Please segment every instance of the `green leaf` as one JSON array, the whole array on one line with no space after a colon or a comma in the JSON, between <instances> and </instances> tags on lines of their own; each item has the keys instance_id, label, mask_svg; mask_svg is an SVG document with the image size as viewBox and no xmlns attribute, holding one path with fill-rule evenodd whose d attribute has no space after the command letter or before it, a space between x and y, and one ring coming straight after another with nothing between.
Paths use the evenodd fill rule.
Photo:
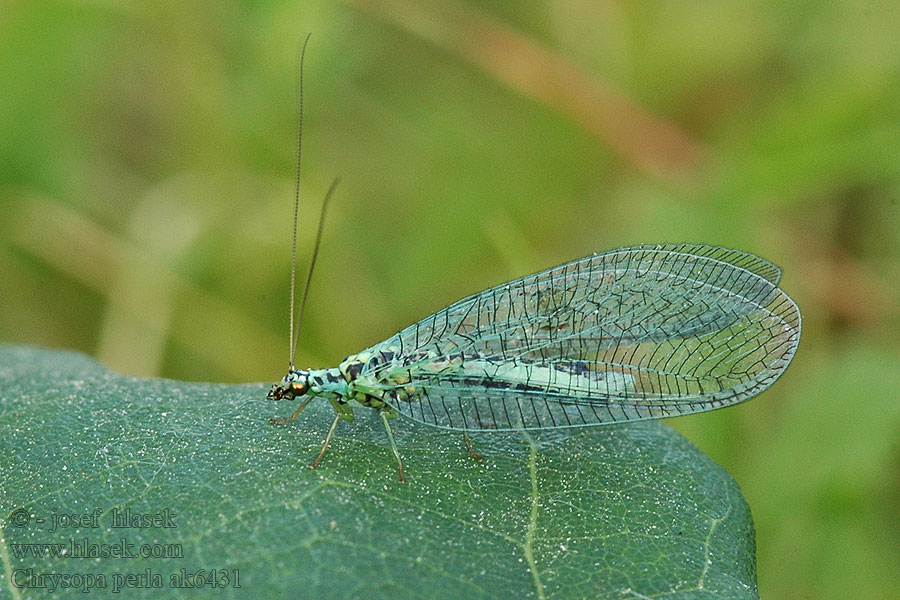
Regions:
<instances>
[{"instance_id":1,"label":"green leaf","mask_svg":"<svg viewBox=\"0 0 900 600\"><path fill-rule=\"evenodd\" d=\"M132 585L125 597L158 597L183 575L206 571L188 597L417 598L756 598L754 536L750 512L734 480L687 441L662 423L650 422L536 436L490 433L472 436L475 449L486 457L480 465L469 456L461 436L398 419L392 423L409 481L401 484L380 419L367 409L357 408L355 422L342 422L318 470L308 468L334 415L328 403L312 404L300 418L284 426L271 425L266 418L293 408L265 401L266 385L222 385L133 378L111 373L81 354L0 346L0 467L0 553L3 563L1 597L42 598L55 585L54 597L84 597L81 587ZM72 538L81 550L176 553L178 557L72 557ZM114 513L157 516L148 528L113 528ZM52 558L21 555L39 548L20 544L63 544L71 556Z\"/></svg>"}]
</instances>

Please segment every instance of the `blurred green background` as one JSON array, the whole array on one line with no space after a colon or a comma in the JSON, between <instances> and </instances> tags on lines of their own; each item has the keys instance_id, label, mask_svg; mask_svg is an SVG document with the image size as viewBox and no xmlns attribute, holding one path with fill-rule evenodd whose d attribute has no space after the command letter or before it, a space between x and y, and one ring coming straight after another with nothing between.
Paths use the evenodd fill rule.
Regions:
<instances>
[{"instance_id":1,"label":"blurred green background","mask_svg":"<svg viewBox=\"0 0 900 600\"><path fill-rule=\"evenodd\" d=\"M900 4L893 0L866 2L607 2L530 0L525 2L367 0L283 2L0 2L0 340L77 349L124 373L208 381L270 381L282 376L288 361L287 303L298 49L305 32L313 32L306 63L306 109L300 271L309 255L320 201L334 176L343 176L330 212L303 330L298 365L327 367L472 291L597 251L643 242L703 242L750 250L784 267L782 285L804 312L803 339L793 365L768 393L739 407L670 422L732 473L744 490L756 520L760 593L767 598L900 598L900 209ZM260 418L272 412L261 400Z\"/></svg>"}]
</instances>

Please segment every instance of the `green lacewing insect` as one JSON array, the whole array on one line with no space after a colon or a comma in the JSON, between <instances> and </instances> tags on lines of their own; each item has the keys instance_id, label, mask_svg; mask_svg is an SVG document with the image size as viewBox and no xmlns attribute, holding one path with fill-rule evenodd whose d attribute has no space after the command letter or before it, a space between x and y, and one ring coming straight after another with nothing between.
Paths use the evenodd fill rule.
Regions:
<instances>
[{"instance_id":1,"label":"green lacewing insect","mask_svg":"<svg viewBox=\"0 0 900 600\"><path fill-rule=\"evenodd\" d=\"M584 258L474 294L408 327L383 342L344 359L338 367L318 370L291 369L269 392L269 399L298 399L302 402L293 419L314 397L330 400L337 413L329 438L340 418L352 418L352 402L376 410L383 418L397 414L426 425L463 432L570 428L668 417L711 410L746 400L768 388L786 370L800 341L801 315L794 301L777 286L781 271L774 265L749 253L712 246L685 244L629 247Z\"/></svg>"},{"instance_id":2,"label":"green lacewing insect","mask_svg":"<svg viewBox=\"0 0 900 600\"><path fill-rule=\"evenodd\" d=\"M405 472L387 419L399 415L425 425L464 432L561 429L670 417L712 410L743 401L765 391L788 367L799 343L802 317L794 301L779 288L780 268L747 252L705 245L638 245L589 256L473 294L406 328L381 343L344 359L337 367L306 370L293 367L297 337L316 254L314 250L296 330L294 326L294 254L292 258L290 371L269 389L268 399L301 401L290 418L270 420L281 425L296 418L313 399L329 400L337 413L313 466L321 460L340 419L352 420L354 403L375 410L382 418L403 481ZM325 199L315 249L321 238L321 228L332 187ZM296 252L296 196L294 242Z\"/></svg>"}]
</instances>

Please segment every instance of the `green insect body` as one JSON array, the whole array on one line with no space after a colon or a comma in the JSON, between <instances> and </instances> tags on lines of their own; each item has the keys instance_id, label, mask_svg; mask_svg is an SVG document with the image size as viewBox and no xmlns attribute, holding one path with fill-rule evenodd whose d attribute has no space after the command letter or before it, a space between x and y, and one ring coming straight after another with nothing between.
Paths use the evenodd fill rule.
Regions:
<instances>
[{"instance_id":1,"label":"green insect body","mask_svg":"<svg viewBox=\"0 0 900 600\"><path fill-rule=\"evenodd\" d=\"M292 369L267 393L270 400L295 399L302 401L294 415L277 423L293 420L314 397L329 399L337 415L314 466L321 458L339 419L353 419L352 402L375 410L382 416L403 480L403 469L387 419L398 414L426 425L463 432L570 428L675 416L716 409L748 399L770 386L786 369L799 345L801 318L797 306L778 286L780 269L749 253L712 246L684 244L630 247L584 258L474 294L404 329L387 340L345 360L336 368L313 370Z\"/></svg>"}]
</instances>

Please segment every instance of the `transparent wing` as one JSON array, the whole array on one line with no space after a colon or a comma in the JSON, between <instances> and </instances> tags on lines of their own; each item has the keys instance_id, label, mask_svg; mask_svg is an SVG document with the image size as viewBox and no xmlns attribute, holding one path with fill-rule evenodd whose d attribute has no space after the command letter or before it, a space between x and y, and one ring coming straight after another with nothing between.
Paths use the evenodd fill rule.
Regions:
<instances>
[{"instance_id":1,"label":"transparent wing","mask_svg":"<svg viewBox=\"0 0 900 600\"><path fill-rule=\"evenodd\" d=\"M765 260L743 252L702 245L662 245L625 248L581 259L480 292L460 301L407 328L371 350L390 350L391 360L368 363L360 375L401 414L429 425L460 430L560 428L665 417L709 410L739 402L760 393L779 377L791 360L800 338L800 310L777 285L781 270Z\"/></svg>"}]
</instances>

